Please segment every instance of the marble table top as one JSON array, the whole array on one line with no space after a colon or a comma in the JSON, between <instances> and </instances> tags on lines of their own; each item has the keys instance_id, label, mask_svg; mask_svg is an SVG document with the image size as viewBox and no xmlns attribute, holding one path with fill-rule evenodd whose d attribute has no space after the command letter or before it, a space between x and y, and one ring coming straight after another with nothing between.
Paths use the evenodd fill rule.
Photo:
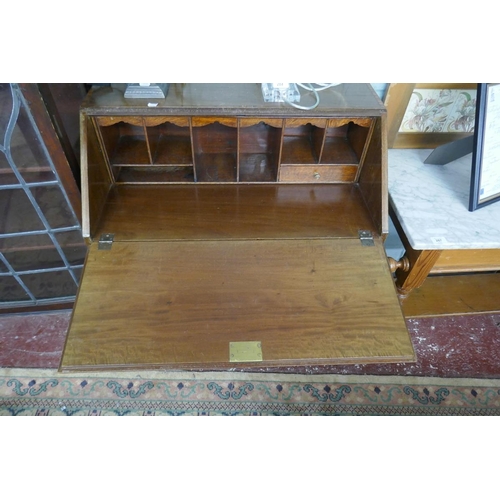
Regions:
<instances>
[{"instance_id":1,"label":"marble table top","mask_svg":"<svg viewBox=\"0 0 500 500\"><path fill-rule=\"evenodd\" d=\"M500 248L500 201L471 212L468 209L472 162L472 153L443 166L422 163L433 150L427 149L389 149L388 154L389 186L390 202L411 245L415 250L474 249L487 249Z\"/></svg>"}]
</instances>

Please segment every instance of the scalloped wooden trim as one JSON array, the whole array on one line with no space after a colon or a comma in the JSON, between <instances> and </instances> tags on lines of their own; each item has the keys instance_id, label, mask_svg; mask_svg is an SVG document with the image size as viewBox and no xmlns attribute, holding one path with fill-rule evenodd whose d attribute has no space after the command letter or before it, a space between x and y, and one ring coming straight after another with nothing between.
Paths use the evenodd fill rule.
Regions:
<instances>
[{"instance_id":1,"label":"scalloped wooden trim","mask_svg":"<svg viewBox=\"0 0 500 500\"><path fill-rule=\"evenodd\" d=\"M341 127L349 123L353 123L360 126L367 128L371 127L372 119L370 118L336 118L328 120L328 127Z\"/></svg>"},{"instance_id":2,"label":"scalloped wooden trim","mask_svg":"<svg viewBox=\"0 0 500 500\"><path fill-rule=\"evenodd\" d=\"M239 120L240 127L248 127L260 124L261 123L277 128L281 128L283 125L283 120L274 118L243 118Z\"/></svg>"},{"instance_id":3,"label":"scalloped wooden trim","mask_svg":"<svg viewBox=\"0 0 500 500\"><path fill-rule=\"evenodd\" d=\"M189 127L189 117L163 116L149 116L144 118L144 122L146 126L156 126L160 125L164 123L170 123L182 127Z\"/></svg>"},{"instance_id":4,"label":"scalloped wooden trim","mask_svg":"<svg viewBox=\"0 0 500 500\"><path fill-rule=\"evenodd\" d=\"M218 123L222 125L233 127L237 127L237 118L227 117L192 117L192 127L199 127L209 125L214 123Z\"/></svg>"},{"instance_id":5,"label":"scalloped wooden trim","mask_svg":"<svg viewBox=\"0 0 500 500\"><path fill-rule=\"evenodd\" d=\"M285 126L292 128L303 126L309 124L321 128L326 128L327 124L327 119L319 118L289 118L285 120Z\"/></svg>"},{"instance_id":6,"label":"scalloped wooden trim","mask_svg":"<svg viewBox=\"0 0 500 500\"><path fill-rule=\"evenodd\" d=\"M143 118L135 116L100 116L96 118L96 120L99 126L109 126L117 124L121 122L136 126L143 126Z\"/></svg>"}]
</instances>

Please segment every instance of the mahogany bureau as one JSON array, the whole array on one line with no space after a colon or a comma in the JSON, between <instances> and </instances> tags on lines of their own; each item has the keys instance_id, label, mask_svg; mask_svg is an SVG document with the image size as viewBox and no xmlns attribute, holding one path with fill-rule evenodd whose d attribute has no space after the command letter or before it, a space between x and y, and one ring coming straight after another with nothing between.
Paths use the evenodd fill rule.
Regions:
<instances>
[{"instance_id":1,"label":"mahogany bureau","mask_svg":"<svg viewBox=\"0 0 500 500\"><path fill-rule=\"evenodd\" d=\"M259 84L172 84L165 100L125 99L121 91L109 87L90 92L81 109L83 235L90 246L62 360L60 370L141 369L220 369L357 363L410 362L415 357L383 246L388 229L387 154L384 107L369 84L341 84L320 93L320 105L311 111L298 110L284 103L264 103Z\"/></svg>"}]
</instances>

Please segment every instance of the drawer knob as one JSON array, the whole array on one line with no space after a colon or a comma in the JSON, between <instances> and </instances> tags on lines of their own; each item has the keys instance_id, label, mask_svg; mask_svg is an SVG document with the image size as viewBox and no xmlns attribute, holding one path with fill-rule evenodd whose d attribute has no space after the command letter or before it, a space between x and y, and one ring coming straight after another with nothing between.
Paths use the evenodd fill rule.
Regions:
<instances>
[{"instance_id":1,"label":"drawer knob","mask_svg":"<svg viewBox=\"0 0 500 500\"><path fill-rule=\"evenodd\" d=\"M317 172L313 172L315 173L313 175L315 179L320 179L321 175Z\"/></svg>"}]
</instances>

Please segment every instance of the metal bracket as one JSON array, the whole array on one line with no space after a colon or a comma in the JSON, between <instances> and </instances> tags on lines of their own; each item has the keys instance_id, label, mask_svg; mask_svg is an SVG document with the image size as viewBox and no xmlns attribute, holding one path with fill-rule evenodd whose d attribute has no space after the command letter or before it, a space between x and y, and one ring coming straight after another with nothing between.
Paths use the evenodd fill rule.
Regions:
<instances>
[{"instance_id":1,"label":"metal bracket","mask_svg":"<svg viewBox=\"0 0 500 500\"><path fill-rule=\"evenodd\" d=\"M375 246L373 236L371 232L367 230L359 230L358 233L362 246Z\"/></svg>"},{"instance_id":2,"label":"metal bracket","mask_svg":"<svg viewBox=\"0 0 500 500\"><path fill-rule=\"evenodd\" d=\"M110 250L112 246L112 244L114 240L114 234L109 233L107 234L102 234L100 237L98 244L98 250Z\"/></svg>"}]
</instances>

